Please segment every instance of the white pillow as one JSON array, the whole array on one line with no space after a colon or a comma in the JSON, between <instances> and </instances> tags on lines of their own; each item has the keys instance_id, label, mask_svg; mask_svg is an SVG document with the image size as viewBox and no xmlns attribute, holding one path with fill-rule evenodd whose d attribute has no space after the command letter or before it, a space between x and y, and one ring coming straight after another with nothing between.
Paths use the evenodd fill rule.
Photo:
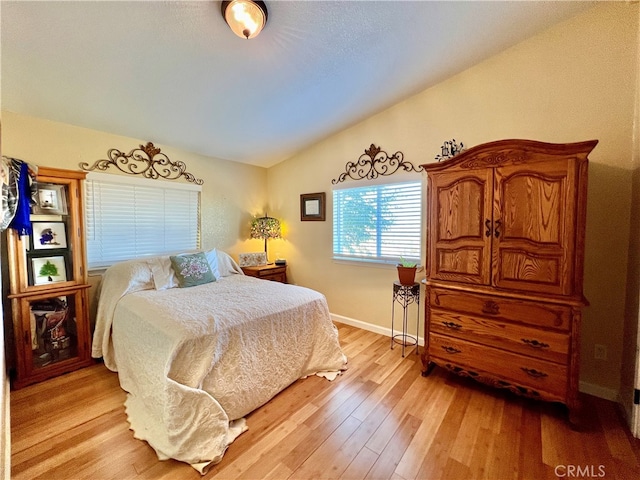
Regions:
<instances>
[{"instance_id":1,"label":"white pillow","mask_svg":"<svg viewBox=\"0 0 640 480\"><path fill-rule=\"evenodd\" d=\"M177 287L178 285L178 280L172 267L169 255L166 256L161 256L149 259L149 264L151 268L153 276L153 280L156 290L162 290ZM214 277L218 280L221 276L218 265L218 254L215 248L209 251L204 252Z\"/></svg>"},{"instance_id":2,"label":"white pillow","mask_svg":"<svg viewBox=\"0 0 640 480\"><path fill-rule=\"evenodd\" d=\"M171 265L169 256L163 256L150 259L149 263L152 271L154 284L156 290L162 290L177 287L178 285L177 279Z\"/></svg>"},{"instance_id":3,"label":"white pillow","mask_svg":"<svg viewBox=\"0 0 640 480\"><path fill-rule=\"evenodd\" d=\"M225 277L234 274L239 274L244 275L243 271L238 265L232 257L225 252L217 251L217 266L220 277Z\"/></svg>"},{"instance_id":4,"label":"white pillow","mask_svg":"<svg viewBox=\"0 0 640 480\"><path fill-rule=\"evenodd\" d=\"M219 269L218 253L216 249L212 249L212 250L204 252L211 269L216 280L219 280L221 276Z\"/></svg>"}]
</instances>

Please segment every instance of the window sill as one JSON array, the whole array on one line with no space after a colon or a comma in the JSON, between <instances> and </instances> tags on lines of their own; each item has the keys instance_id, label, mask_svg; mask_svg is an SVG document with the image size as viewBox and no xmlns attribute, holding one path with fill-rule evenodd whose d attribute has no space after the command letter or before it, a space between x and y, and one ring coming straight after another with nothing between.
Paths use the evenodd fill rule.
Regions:
<instances>
[{"instance_id":1,"label":"window sill","mask_svg":"<svg viewBox=\"0 0 640 480\"><path fill-rule=\"evenodd\" d=\"M354 266L374 268L389 269L394 268L398 265L396 262L380 261L376 260L362 259L354 259L338 257L333 257L332 259L333 263Z\"/></svg>"}]
</instances>

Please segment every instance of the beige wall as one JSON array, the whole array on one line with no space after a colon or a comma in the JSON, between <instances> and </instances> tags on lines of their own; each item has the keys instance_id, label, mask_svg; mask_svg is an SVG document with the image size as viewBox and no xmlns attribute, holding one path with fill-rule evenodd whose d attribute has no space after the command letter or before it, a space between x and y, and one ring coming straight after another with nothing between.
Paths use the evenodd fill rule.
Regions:
<instances>
[{"instance_id":1,"label":"beige wall","mask_svg":"<svg viewBox=\"0 0 640 480\"><path fill-rule=\"evenodd\" d=\"M331 258L332 226L331 180L344 170L346 161L355 161L372 142L390 153L400 150L414 164L433 162L444 140L454 138L469 146L500 139L522 138L561 143L596 139L600 142L591 155L586 248L585 293L592 305L586 310L583 322L581 379L590 390L605 395L613 394L619 389L630 217L632 158L632 133L638 59L637 55L638 3L599 3L594 9L558 25L379 114L314 146L268 170L268 191L274 214L288 221L289 233L279 248L290 263L291 278L298 283L318 289L326 295L333 313L388 328L391 310L391 284L397 275L393 268L377 268L333 262ZM299 194L323 191L328 193L327 222L300 222L299 217ZM595 343L608 346L608 361L593 360Z\"/></svg>"},{"instance_id":2,"label":"beige wall","mask_svg":"<svg viewBox=\"0 0 640 480\"><path fill-rule=\"evenodd\" d=\"M250 221L253 215L262 213L266 207L266 169L212 158L158 144L154 144L172 160L185 162L188 172L204 180L201 199L202 243L203 248L221 248L232 254L247 250L260 251L264 246L257 240L248 240ZM135 139L3 111L2 116L2 154L40 165L79 170L79 163L85 162L91 165L97 160L107 158L108 149L116 148L126 153L151 139ZM111 167L106 173L123 174Z\"/></svg>"}]
</instances>

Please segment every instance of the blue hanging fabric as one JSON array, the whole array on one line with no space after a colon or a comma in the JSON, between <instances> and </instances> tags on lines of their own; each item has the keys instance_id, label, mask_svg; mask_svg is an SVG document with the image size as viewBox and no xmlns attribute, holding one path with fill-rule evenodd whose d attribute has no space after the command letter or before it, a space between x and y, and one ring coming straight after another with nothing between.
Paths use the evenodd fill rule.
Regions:
<instances>
[{"instance_id":1,"label":"blue hanging fabric","mask_svg":"<svg viewBox=\"0 0 640 480\"><path fill-rule=\"evenodd\" d=\"M31 196L31 185L29 173L29 165L25 162L21 161L17 185L18 195L15 214L8 227L15 229L20 236L32 234L32 226L30 218Z\"/></svg>"}]
</instances>

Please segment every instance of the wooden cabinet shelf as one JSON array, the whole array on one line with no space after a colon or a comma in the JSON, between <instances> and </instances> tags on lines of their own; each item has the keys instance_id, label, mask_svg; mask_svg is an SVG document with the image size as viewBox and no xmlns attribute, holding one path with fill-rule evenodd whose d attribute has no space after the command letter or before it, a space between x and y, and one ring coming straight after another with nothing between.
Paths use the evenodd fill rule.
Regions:
<instances>
[{"instance_id":1,"label":"wooden cabinet shelf","mask_svg":"<svg viewBox=\"0 0 640 480\"><path fill-rule=\"evenodd\" d=\"M12 228L6 231L10 292L9 296L15 352L15 376L12 380L12 388L20 388L91 364L90 349L90 331L88 313L86 260L83 215L83 181L86 173L45 167L39 167L37 178L39 204L32 209L31 217L33 232L31 236L19 236Z\"/></svg>"}]
</instances>

